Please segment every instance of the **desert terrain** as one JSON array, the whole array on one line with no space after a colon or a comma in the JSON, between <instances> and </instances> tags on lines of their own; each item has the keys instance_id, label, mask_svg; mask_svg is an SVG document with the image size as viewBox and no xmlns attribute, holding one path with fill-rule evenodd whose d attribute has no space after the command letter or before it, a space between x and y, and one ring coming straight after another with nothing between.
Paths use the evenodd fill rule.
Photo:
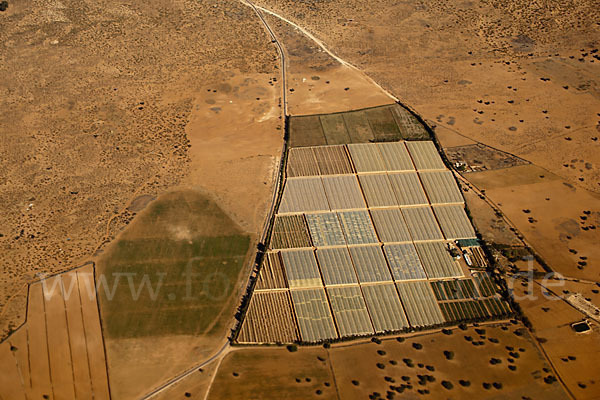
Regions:
<instances>
[{"instance_id":1,"label":"desert terrain","mask_svg":"<svg viewBox=\"0 0 600 400\"><path fill-rule=\"evenodd\" d=\"M599 271L600 177L598 154L600 128L599 9L592 2L450 1L397 2L378 0L367 6L355 0L314 1L258 0L259 12L275 35L275 42L254 9L239 1L201 3L184 0L121 3L23 0L11 2L0 15L0 83L3 112L0 118L0 261L1 397L16 398L43 395L53 398L86 397L143 398L150 393L157 398L392 398L403 394L464 397L597 398L598 323L591 320L589 332L576 333L570 324L590 319L565 299L576 292L598 306ZM455 169L475 227L492 248L498 270L508 281L522 311L521 320L319 346L257 347L230 346L227 339L269 215L284 142L284 115L324 114L389 104L398 99L429 124L443 153ZM156 306L143 294L139 303L120 295L129 288L116 285L117 303L92 290L84 305L64 292L75 281L81 302L90 279L153 272L166 272L165 291ZM224 296L183 303L181 280L176 278L188 257L200 259L197 271L216 271L227 275ZM510 276L531 266L537 273L532 290ZM568 278L549 293L542 278L551 269ZM58 292L46 297L39 279L62 271L47 280L60 283ZM216 280L200 279L194 283L222 289Z\"/></svg>"}]
</instances>

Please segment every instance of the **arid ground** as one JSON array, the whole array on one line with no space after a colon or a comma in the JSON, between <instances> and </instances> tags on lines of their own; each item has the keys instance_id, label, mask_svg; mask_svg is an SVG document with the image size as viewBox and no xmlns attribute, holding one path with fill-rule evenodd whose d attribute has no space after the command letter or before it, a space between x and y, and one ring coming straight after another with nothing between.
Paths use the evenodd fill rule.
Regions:
<instances>
[{"instance_id":1,"label":"arid ground","mask_svg":"<svg viewBox=\"0 0 600 400\"><path fill-rule=\"evenodd\" d=\"M253 9L238 1L196 2L185 0L117 3L111 0L95 2L13 0L0 15L0 205L0 330L1 395L9 398L45 394L51 398L92 391L105 398L107 380L113 398L138 398L213 355L225 344L235 309L250 273L251 259L269 209L283 142L280 54ZM431 125L445 153L454 162L476 227L495 250L504 275L529 268L524 255L536 253L535 270L553 269L570 279L545 296L543 276L537 276L532 292L518 281L514 287L525 318L520 322L426 334L400 342L390 337L378 343L354 343L297 349L228 347L215 359L158 393L163 397L196 395L214 399L244 397L271 398L364 398L376 392L385 398L387 391L463 397L506 396L597 398L598 323L590 321L591 331L578 334L569 326L588 317L563 299L570 293L580 293L598 306L600 219L600 83L600 8L593 2L541 2L481 0L467 2L430 0L416 2L337 0L325 1L260 0L255 3L283 17L262 12L286 53L288 112L295 115L335 112L402 101ZM246 239L234 250L238 267L230 271L231 290L205 321L155 320L157 313L133 325L119 325L118 307L111 308L98 293L100 309L69 301L63 292L43 299L37 275L61 272L96 261L52 280L78 283L81 300L85 272L100 274L125 263L113 261L124 241L169 242L156 259L147 248L132 265L146 268L154 262L179 268L176 250L195 252L194 243L228 235ZM69 337L70 359L64 337L91 326L85 342ZM160 205L175 201L168 222L160 221ZM217 216L216 231L198 225L205 215ZM89 359L88 377L73 374L85 356ZM39 334L52 320L54 334ZM65 319L52 318L64 310Z\"/></svg>"}]
</instances>

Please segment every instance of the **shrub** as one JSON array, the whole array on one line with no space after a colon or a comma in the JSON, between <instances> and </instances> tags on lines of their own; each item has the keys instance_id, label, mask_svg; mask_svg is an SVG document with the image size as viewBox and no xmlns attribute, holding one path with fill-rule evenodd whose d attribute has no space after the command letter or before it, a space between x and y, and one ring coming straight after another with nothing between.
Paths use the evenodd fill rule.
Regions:
<instances>
[{"instance_id":1,"label":"shrub","mask_svg":"<svg viewBox=\"0 0 600 400\"><path fill-rule=\"evenodd\" d=\"M446 389L449 390L453 389L454 386L453 385L451 382L445 380L441 382L442 386Z\"/></svg>"},{"instance_id":2,"label":"shrub","mask_svg":"<svg viewBox=\"0 0 600 400\"><path fill-rule=\"evenodd\" d=\"M287 345L286 347L289 352L295 352L299 349L298 348L296 344L289 344L291 345Z\"/></svg>"},{"instance_id":3,"label":"shrub","mask_svg":"<svg viewBox=\"0 0 600 400\"><path fill-rule=\"evenodd\" d=\"M445 350L443 353L447 360L452 360L454 357L454 353L453 351L449 351Z\"/></svg>"},{"instance_id":4,"label":"shrub","mask_svg":"<svg viewBox=\"0 0 600 400\"><path fill-rule=\"evenodd\" d=\"M412 347L415 349L419 350L423 348L422 344L418 343L414 343L413 342Z\"/></svg>"},{"instance_id":5,"label":"shrub","mask_svg":"<svg viewBox=\"0 0 600 400\"><path fill-rule=\"evenodd\" d=\"M4 1L0 1L0 11L5 11L8 7L8 2L5 0Z\"/></svg>"}]
</instances>

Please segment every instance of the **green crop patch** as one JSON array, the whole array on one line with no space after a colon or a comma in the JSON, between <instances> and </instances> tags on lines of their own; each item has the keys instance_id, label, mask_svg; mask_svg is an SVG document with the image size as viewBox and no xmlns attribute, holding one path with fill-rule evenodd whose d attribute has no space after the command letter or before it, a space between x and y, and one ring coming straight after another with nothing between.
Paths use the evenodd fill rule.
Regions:
<instances>
[{"instance_id":1,"label":"green crop patch","mask_svg":"<svg viewBox=\"0 0 600 400\"><path fill-rule=\"evenodd\" d=\"M404 139L409 140L417 140L430 139L426 128L407 110L396 104L392 104L339 113L299 116L290 116L290 147L304 147L328 145L358 143L381 142L392 142Z\"/></svg>"},{"instance_id":2,"label":"green crop patch","mask_svg":"<svg viewBox=\"0 0 600 400\"><path fill-rule=\"evenodd\" d=\"M379 107L367 110L366 111L367 117L372 128L376 141L380 142L397 141L401 139L399 130L391 112L390 107Z\"/></svg>"},{"instance_id":3,"label":"green crop patch","mask_svg":"<svg viewBox=\"0 0 600 400\"><path fill-rule=\"evenodd\" d=\"M230 302L250 245L250 237L239 229L232 220L210 201L195 193L185 192L180 195L158 200L127 229L122 236L109 250L99 263L96 280L105 330L110 337L137 337L173 334L200 334L210 332L225 306Z\"/></svg>"}]
</instances>

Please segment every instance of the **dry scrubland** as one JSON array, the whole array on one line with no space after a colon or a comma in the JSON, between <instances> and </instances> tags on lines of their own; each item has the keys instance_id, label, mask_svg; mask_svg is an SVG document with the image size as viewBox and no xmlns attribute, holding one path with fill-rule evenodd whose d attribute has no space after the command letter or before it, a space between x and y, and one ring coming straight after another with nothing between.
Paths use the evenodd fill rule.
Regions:
<instances>
[{"instance_id":1,"label":"dry scrubland","mask_svg":"<svg viewBox=\"0 0 600 400\"><path fill-rule=\"evenodd\" d=\"M391 103L393 99L382 90L376 86L362 73L342 64L328 54L312 40L299 30L288 23L267 13L263 13L266 20L275 33L279 41L283 44L286 56L287 74L287 98L290 115L298 115L339 112Z\"/></svg>"},{"instance_id":2,"label":"dry scrubland","mask_svg":"<svg viewBox=\"0 0 600 400\"><path fill-rule=\"evenodd\" d=\"M524 396L553 399L564 398L560 385L548 377L553 375L526 331L518 325L484 325L478 328L453 329L449 335L439 332L403 338L386 338L379 343L365 341L351 344L333 344L329 350L322 347L299 347L295 353L282 348L235 349L226 356L221 365L209 393L208 399L235 398L267 398L292 399L323 398L364 399L376 392L383 398L428 394L433 397L474 398L493 397L512 398Z\"/></svg>"},{"instance_id":3,"label":"dry scrubland","mask_svg":"<svg viewBox=\"0 0 600 400\"><path fill-rule=\"evenodd\" d=\"M107 243L131 220L144 202L176 185L200 185L222 200L223 206L246 229L259 230L269 197L274 166L280 150L281 138L277 86L270 79L278 76L276 52L252 11L235 0L216 4L190 1L165 2L161 1L119 3L111 1L89 2L24 1L14 2L0 16L0 87L2 91L0 125L0 151L3 168L0 173L2 213L0 217L0 262L4 267L0 280L1 333L5 334L23 320L26 291L23 285L38 272L55 272L76 265ZM206 115L230 117L227 133L198 121ZM237 104L237 112L231 115L220 103ZM239 193L248 193L265 200L255 201ZM224 143L232 145L233 154L223 151ZM224 184L215 183L215 173ZM233 182L236 188L224 187Z\"/></svg>"},{"instance_id":4,"label":"dry scrubland","mask_svg":"<svg viewBox=\"0 0 600 400\"><path fill-rule=\"evenodd\" d=\"M435 125L437 134L450 138L443 147L451 147L481 142L514 154L547 170L542 176L559 178L554 185L519 188L526 190L539 189L537 194L511 193L505 188L489 194L494 201L502 204L510 218L517 220L522 209L535 208L525 204L533 197L552 198L552 215L538 215L538 227L527 227L525 234L531 233L530 241L558 270L583 276L577 267L580 260L568 247L587 253L593 250L582 243L568 244L571 228L578 232L578 241L587 236L598 242L597 233L559 224L573 219L573 201L583 211L597 212L599 207L600 177L598 162L600 114L600 95L597 78L600 74L599 45L600 37L599 10L592 1L559 3L548 1L537 3L514 0L506 2L481 0L476 2L425 1L417 4L382 1L371 2L368 8L356 0L339 0L327 2L297 2L286 0L262 0L258 3L281 14L312 32L340 57L356 65ZM505 175L518 176L518 170L506 170ZM553 227L542 233L542 223Z\"/></svg>"}]
</instances>

